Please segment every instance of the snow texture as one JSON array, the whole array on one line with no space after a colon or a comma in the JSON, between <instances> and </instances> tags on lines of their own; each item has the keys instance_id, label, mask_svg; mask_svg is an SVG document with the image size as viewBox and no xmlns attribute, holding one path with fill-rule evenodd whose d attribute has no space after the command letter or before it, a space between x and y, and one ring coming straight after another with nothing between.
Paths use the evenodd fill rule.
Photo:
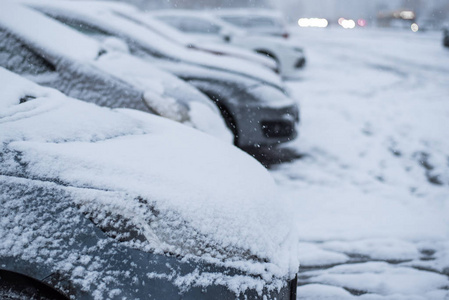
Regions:
<instances>
[{"instance_id":1,"label":"snow texture","mask_svg":"<svg viewBox=\"0 0 449 300\"><path fill-rule=\"evenodd\" d=\"M336 29L319 30L292 28L293 40L300 40L307 48L309 64L298 81L287 83L292 94L301 99L302 115L301 137L289 146L304 154L302 159L275 167L271 172L285 196L295 200L294 207L300 239L299 252L302 267L299 278L298 299L448 299L449 251L449 120L449 52L441 46L441 33L366 29L348 31Z\"/></svg>"}]
</instances>

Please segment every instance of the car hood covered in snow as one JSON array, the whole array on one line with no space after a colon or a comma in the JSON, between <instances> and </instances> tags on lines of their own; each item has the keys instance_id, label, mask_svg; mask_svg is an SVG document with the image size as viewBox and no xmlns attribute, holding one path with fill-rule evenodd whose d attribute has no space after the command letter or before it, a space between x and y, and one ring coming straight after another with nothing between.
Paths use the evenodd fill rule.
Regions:
<instances>
[{"instance_id":1,"label":"car hood covered in snow","mask_svg":"<svg viewBox=\"0 0 449 300\"><path fill-rule=\"evenodd\" d=\"M254 159L237 149L200 132L159 117L127 109L109 109L69 98L52 89L44 88L0 68L0 142L2 146L0 160L0 175L4 175L53 182L68 188L82 188L84 195L74 197L77 205L91 211L100 210L104 219L109 214L129 216L132 223L147 239L142 243L132 244L143 250L170 253L227 267L232 267L260 277L264 285L270 282L282 282L294 276L298 269L296 241L291 230L288 206L284 199L276 197L275 184L268 172ZM115 192L117 197L100 197L99 191Z\"/></svg>"}]
</instances>

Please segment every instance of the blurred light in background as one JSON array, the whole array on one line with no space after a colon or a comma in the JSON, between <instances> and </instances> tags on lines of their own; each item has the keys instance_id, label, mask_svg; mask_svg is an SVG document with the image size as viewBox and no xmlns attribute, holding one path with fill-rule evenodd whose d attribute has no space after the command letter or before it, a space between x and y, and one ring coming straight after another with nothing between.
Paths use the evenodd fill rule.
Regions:
<instances>
[{"instance_id":1,"label":"blurred light in background","mask_svg":"<svg viewBox=\"0 0 449 300\"><path fill-rule=\"evenodd\" d=\"M313 27L324 28L328 26L328 22L326 19L318 18L300 18L298 21L298 25L301 27Z\"/></svg>"},{"instance_id":2,"label":"blurred light in background","mask_svg":"<svg viewBox=\"0 0 449 300\"><path fill-rule=\"evenodd\" d=\"M411 29L413 32L417 32L419 29L419 28L418 24L414 23L411 25Z\"/></svg>"},{"instance_id":3,"label":"blurred light in background","mask_svg":"<svg viewBox=\"0 0 449 300\"><path fill-rule=\"evenodd\" d=\"M346 29L351 29L355 28L356 24L354 20L350 19L349 20L342 18L341 17L338 21L341 26Z\"/></svg>"},{"instance_id":4,"label":"blurred light in background","mask_svg":"<svg viewBox=\"0 0 449 300\"><path fill-rule=\"evenodd\" d=\"M365 27L367 25L367 21L364 19L358 19L357 24L361 27Z\"/></svg>"},{"instance_id":5,"label":"blurred light in background","mask_svg":"<svg viewBox=\"0 0 449 300\"><path fill-rule=\"evenodd\" d=\"M401 18L405 20L413 20L415 17L415 13L412 11L401 11L399 15L400 17Z\"/></svg>"}]
</instances>

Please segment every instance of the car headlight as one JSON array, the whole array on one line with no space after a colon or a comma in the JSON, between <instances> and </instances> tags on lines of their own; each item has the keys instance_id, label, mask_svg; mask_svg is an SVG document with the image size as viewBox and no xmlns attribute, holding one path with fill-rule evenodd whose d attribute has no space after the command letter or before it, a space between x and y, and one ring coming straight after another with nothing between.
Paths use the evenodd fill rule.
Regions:
<instances>
[{"instance_id":1,"label":"car headlight","mask_svg":"<svg viewBox=\"0 0 449 300\"><path fill-rule=\"evenodd\" d=\"M184 123L190 121L189 110L187 106L174 98L167 96L163 97L151 91L145 91L143 95L143 99L147 106L153 111L157 114L161 116L172 120L177 122Z\"/></svg>"}]
</instances>

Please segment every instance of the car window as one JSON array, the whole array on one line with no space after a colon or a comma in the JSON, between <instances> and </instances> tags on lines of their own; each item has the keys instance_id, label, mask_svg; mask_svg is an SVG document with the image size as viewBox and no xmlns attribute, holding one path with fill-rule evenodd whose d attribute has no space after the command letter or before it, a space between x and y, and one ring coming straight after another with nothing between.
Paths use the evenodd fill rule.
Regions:
<instances>
[{"instance_id":1,"label":"car window","mask_svg":"<svg viewBox=\"0 0 449 300\"><path fill-rule=\"evenodd\" d=\"M11 34L0 28L0 66L1 66L13 72L24 76L29 75L35 76L36 75L40 75L48 73L53 73L55 69L54 65L31 49Z\"/></svg>"},{"instance_id":2,"label":"car window","mask_svg":"<svg viewBox=\"0 0 449 300\"><path fill-rule=\"evenodd\" d=\"M95 38L96 37L100 37L111 36L111 34L103 30L88 24L81 22L77 20L69 19L62 17L58 16L48 15L50 17L72 28L79 32Z\"/></svg>"},{"instance_id":3,"label":"car window","mask_svg":"<svg viewBox=\"0 0 449 300\"><path fill-rule=\"evenodd\" d=\"M187 33L210 34L214 34L216 35L220 33L221 28L217 25L210 22L209 21L191 17L175 17L169 16L171 17L159 17L159 19L168 24L182 31Z\"/></svg>"},{"instance_id":4,"label":"car window","mask_svg":"<svg viewBox=\"0 0 449 300\"><path fill-rule=\"evenodd\" d=\"M222 19L234 25L241 27L250 28L265 27L269 27L281 29L283 28L283 26L282 22L273 18L263 17L245 17L227 16L223 16Z\"/></svg>"}]
</instances>

